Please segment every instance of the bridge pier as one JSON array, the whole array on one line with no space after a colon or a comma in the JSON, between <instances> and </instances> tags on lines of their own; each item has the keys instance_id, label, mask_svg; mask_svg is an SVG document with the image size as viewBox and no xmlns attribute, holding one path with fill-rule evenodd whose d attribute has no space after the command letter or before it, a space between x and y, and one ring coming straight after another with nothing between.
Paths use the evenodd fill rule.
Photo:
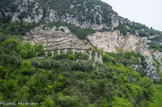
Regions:
<instances>
[{"instance_id":1,"label":"bridge pier","mask_svg":"<svg viewBox=\"0 0 162 107\"><path fill-rule=\"evenodd\" d=\"M59 56L61 51L61 50L57 50L58 54Z\"/></svg>"},{"instance_id":2,"label":"bridge pier","mask_svg":"<svg viewBox=\"0 0 162 107\"><path fill-rule=\"evenodd\" d=\"M89 60L92 60L92 51L89 51Z\"/></svg>"},{"instance_id":3,"label":"bridge pier","mask_svg":"<svg viewBox=\"0 0 162 107\"><path fill-rule=\"evenodd\" d=\"M45 56L47 57L48 56L48 52L45 52Z\"/></svg>"},{"instance_id":4,"label":"bridge pier","mask_svg":"<svg viewBox=\"0 0 162 107\"><path fill-rule=\"evenodd\" d=\"M67 49L64 49L64 53L67 54Z\"/></svg>"},{"instance_id":5,"label":"bridge pier","mask_svg":"<svg viewBox=\"0 0 162 107\"><path fill-rule=\"evenodd\" d=\"M98 53L96 51L95 54L94 61L98 61Z\"/></svg>"},{"instance_id":6,"label":"bridge pier","mask_svg":"<svg viewBox=\"0 0 162 107\"><path fill-rule=\"evenodd\" d=\"M76 50L75 49L71 50L73 51L73 55L74 55Z\"/></svg>"},{"instance_id":7,"label":"bridge pier","mask_svg":"<svg viewBox=\"0 0 162 107\"><path fill-rule=\"evenodd\" d=\"M83 55L85 51L83 50L81 50L81 52Z\"/></svg>"},{"instance_id":8,"label":"bridge pier","mask_svg":"<svg viewBox=\"0 0 162 107\"><path fill-rule=\"evenodd\" d=\"M102 63L103 63L102 56L103 55L99 54L99 62Z\"/></svg>"},{"instance_id":9,"label":"bridge pier","mask_svg":"<svg viewBox=\"0 0 162 107\"><path fill-rule=\"evenodd\" d=\"M52 52L52 57L54 57L54 51L50 51Z\"/></svg>"}]
</instances>

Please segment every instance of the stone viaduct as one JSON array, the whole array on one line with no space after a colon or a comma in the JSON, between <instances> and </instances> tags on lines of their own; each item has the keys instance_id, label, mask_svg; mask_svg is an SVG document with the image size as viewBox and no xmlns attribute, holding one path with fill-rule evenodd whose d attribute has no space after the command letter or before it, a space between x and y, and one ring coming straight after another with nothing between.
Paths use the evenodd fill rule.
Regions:
<instances>
[{"instance_id":1,"label":"stone viaduct","mask_svg":"<svg viewBox=\"0 0 162 107\"><path fill-rule=\"evenodd\" d=\"M88 53L89 55L89 59L87 60L93 60L92 56L93 52L95 54L94 59L94 61L98 62L103 63L102 56L101 54L95 51L91 51L87 49L83 49L69 48L61 48L63 49L58 49L54 51L55 50L45 51L45 56L47 57L49 52L50 54L51 52L53 58L54 56L55 51L57 51L57 54L60 55L62 51L66 54L67 54L68 50L72 50L72 53L75 54L77 52L81 52L83 54L84 53Z\"/></svg>"}]
</instances>

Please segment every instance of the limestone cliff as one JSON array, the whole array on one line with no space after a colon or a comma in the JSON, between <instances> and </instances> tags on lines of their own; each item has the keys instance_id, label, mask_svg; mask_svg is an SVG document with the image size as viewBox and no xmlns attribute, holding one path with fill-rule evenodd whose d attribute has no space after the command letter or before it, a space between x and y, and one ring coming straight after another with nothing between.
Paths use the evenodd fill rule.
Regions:
<instances>
[{"instance_id":1,"label":"limestone cliff","mask_svg":"<svg viewBox=\"0 0 162 107\"><path fill-rule=\"evenodd\" d=\"M121 36L119 31L114 31L110 32L96 32L95 34L91 35L88 36L88 38L92 44L93 45L97 47L97 48L102 50L106 52L116 52L120 49L122 49L124 51L136 51L137 48L140 43L143 43L141 42L145 39L136 36L134 35Z\"/></svg>"},{"instance_id":2,"label":"limestone cliff","mask_svg":"<svg viewBox=\"0 0 162 107\"><path fill-rule=\"evenodd\" d=\"M119 51L119 50L128 51L135 51L141 53L145 57L147 64L147 66L145 70L147 76L153 78L153 79L157 79L158 78L157 73L157 69L154 65L155 60L158 61L158 62L160 66L160 72L162 69L162 60L161 62L162 56L162 52L157 51L150 49L149 48L148 43L150 42L149 38L145 37L138 37L135 35L128 34L125 36L121 35L119 31L111 31L107 32L96 32L95 34L87 36L92 45L96 46L99 49L104 51L105 52L115 52L115 53ZM138 66L134 69L136 70L142 66Z\"/></svg>"}]
</instances>

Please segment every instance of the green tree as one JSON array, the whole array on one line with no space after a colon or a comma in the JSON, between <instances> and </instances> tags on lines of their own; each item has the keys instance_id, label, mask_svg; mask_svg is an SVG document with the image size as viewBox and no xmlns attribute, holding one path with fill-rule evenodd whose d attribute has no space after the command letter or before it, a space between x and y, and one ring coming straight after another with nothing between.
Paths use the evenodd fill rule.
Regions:
<instances>
[{"instance_id":1,"label":"green tree","mask_svg":"<svg viewBox=\"0 0 162 107\"><path fill-rule=\"evenodd\" d=\"M46 98L44 102L41 103L42 107L55 107L55 104L53 100L49 97L47 98Z\"/></svg>"},{"instance_id":2,"label":"green tree","mask_svg":"<svg viewBox=\"0 0 162 107\"><path fill-rule=\"evenodd\" d=\"M18 53L19 53L20 49L20 45L17 40L12 39L8 39L4 41L1 46L4 48L2 48L4 53L8 55L14 55Z\"/></svg>"},{"instance_id":3,"label":"green tree","mask_svg":"<svg viewBox=\"0 0 162 107\"><path fill-rule=\"evenodd\" d=\"M161 95L162 91L162 85L158 85L155 87L154 94L154 98L152 102L150 102L149 107L161 107L162 103L161 100L162 102L162 93Z\"/></svg>"},{"instance_id":4,"label":"green tree","mask_svg":"<svg viewBox=\"0 0 162 107\"><path fill-rule=\"evenodd\" d=\"M77 99L69 96L62 96L64 97L59 97L59 101L58 101L60 106L63 107L78 107L78 103Z\"/></svg>"},{"instance_id":5,"label":"green tree","mask_svg":"<svg viewBox=\"0 0 162 107\"><path fill-rule=\"evenodd\" d=\"M71 54L68 56L69 60L75 60L75 59L74 55Z\"/></svg>"},{"instance_id":6,"label":"green tree","mask_svg":"<svg viewBox=\"0 0 162 107\"><path fill-rule=\"evenodd\" d=\"M44 54L43 46L41 45L34 45L35 51L37 54L37 56L44 56L45 52Z\"/></svg>"},{"instance_id":7,"label":"green tree","mask_svg":"<svg viewBox=\"0 0 162 107\"><path fill-rule=\"evenodd\" d=\"M8 77L9 71L10 70L4 69L1 65L0 67L0 79L6 79Z\"/></svg>"},{"instance_id":8,"label":"green tree","mask_svg":"<svg viewBox=\"0 0 162 107\"><path fill-rule=\"evenodd\" d=\"M115 96L113 102L112 103L113 107L133 107L133 104L129 102L126 98L122 97L120 98Z\"/></svg>"},{"instance_id":9,"label":"green tree","mask_svg":"<svg viewBox=\"0 0 162 107\"><path fill-rule=\"evenodd\" d=\"M7 98L13 99L14 97L15 99L15 93L18 88L18 86L17 82L13 79L8 79L10 80L5 80L2 84L0 90L1 88L1 92L3 92L5 97L5 100L7 100ZM11 94L8 94L9 93Z\"/></svg>"},{"instance_id":10,"label":"green tree","mask_svg":"<svg viewBox=\"0 0 162 107\"><path fill-rule=\"evenodd\" d=\"M107 99L105 99L107 98L103 99L102 104L101 102L101 107L108 107Z\"/></svg>"},{"instance_id":11,"label":"green tree","mask_svg":"<svg viewBox=\"0 0 162 107\"><path fill-rule=\"evenodd\" d=\"M30 92L30 88L28 86L25 86L21 87L19 91L16 92L16 95L17 99L15 100L20 101L24 101L24 102L28 101L30 95L29 90Z\"/></svg>"},{"instance_id":12,"label":"green tree","mask_svg":"<svg viewBox=\"0 0 162 107\"><path fill-rule=\"evenodd\" d=\"M4 94L0 93L0 101L3 101L4 96L2 95Z\"/></svg>"},{"instance_id":13,"label":"green tree","mask_svg":"<svg viewBox=\"0 0 162 107\"><path fill-rule=\"evenodd\" d=\"M26 59L29 58L35 57L36 55L36 50L34 46L33 46L29 43L25 43L21 45L21 56Z\"/></svg>"},{"instance_id":14,"label":"green tree","mask_svg":"<svg viewBox=\"0 0 162 107\"><path fill-rule=\"evenodd\" d=\"M29 75L31 72L31 66L32 68L31 63L29 60L25 60L22 62L21 69L22 74L27 75Z\"/></svg>"}]
</instances>

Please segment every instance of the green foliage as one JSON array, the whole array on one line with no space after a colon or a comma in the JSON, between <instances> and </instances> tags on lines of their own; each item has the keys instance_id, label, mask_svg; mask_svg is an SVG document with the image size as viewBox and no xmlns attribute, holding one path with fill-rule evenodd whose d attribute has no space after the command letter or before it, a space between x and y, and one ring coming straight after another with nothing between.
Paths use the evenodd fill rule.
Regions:
<instances>
[{"instance_id":1,"label":"green foliage","mask_svg":"<svg viewBox=\"0 0 162 107\"><path fill-rule=\"evenodd\" d=\"M150 102L149 107L161 107L162 103L161 100L162 102L162 93L161 95L162 91L162 85L157 85L155 88L154 92L154 96L155 96L153 100L153 102Z\"/></svg>"},{"instance_id":2,"label":"green foliage","mask_svg":"<svg viewBox=\"0 0 162 107\"><path fill-rule=\"evenodd\" d=\"M152 41L149 43L151 49L160 50L158 51L162 52L162 47L161 43L162 39L162 32L158 32L158 34L157 34L153 37L148 40Z\"/></svg>"},{"instance_id":3,"label":"green foliage","mask_svg":"<svg viewBox=\"0 0 162 107\"><path fill-rule=\"evenodd\" d=\"M45 54L43 48L43 46L41 45L35 45L34 47L37 54L37 56L44 56Z\"/></svg>"},{"instance_id":4,"label":"green foliage","mask_svg":"<svg viewBox=\"0 0 162 107\"><path fill-rule=\"evenodd\" d=\"M78 27L72 26L68 26L68 27L72 33L78 37L80 39L86 40L85 39L87 40L87 36L91 34L95 33L95 31L91 29L82 29Z\"/></svg>"},{"instance_id":5,"label":"green foliage","mask_svg":"<svg viewBox=\"0 0 162 107\"><path fill-rule=\"evenodd\" d=\"M75 55L76 59L83 60L88 60L89 56L87 53L82 53L84 54L80 53L76 53Z\"/></svg>"},{"instance_id":6,"label":"green foliage","mask_svg":"<svg viewBox=\"0 0 162 107\"><path fill-rule=\"evenodd\" d=\"M159 73L158 71L159 80L159 84L162 84L162 69Z\"/></svg>"},{"instance_id":7,"label":"green foliage","mask_svg":"<svg viewBox=\"0 0 162 107\"><path fill-rule=\"evenodd\" d=\"M33 46L29 43L24 43L23 45L22 43L21 51L21 55L24 59L27 58L25 59L30 58L36 56L36 52L40 52L35 50L37 49L36 48L38 47L34 46L36 47Z\"/></svg>"},{"instance_id":8,"label":"green foliage","mask_svg":"<svg viewBox=\"0 0 162 107\"><path fill-rule=\"evenodd\" d=\"M2 42L2 48L5 50L3 50L5 54L14 54L19 53L19 48L20 50L19 46L18 41L17 41L13 39L7 39L6 41ZM8 48L3 48L6 47Z\"/></svg>"},{"instance_id":9,"label":"green foliage","mask_svg":"<svg viewBox=\"0 0 162 107\"><path fill-rule=\"evenodd\" d=\"M69 60L75 60L74 54L73 56L72 54L68 56Z\"/></svg>"},{"instance_id":10,"label":"green foliage","mask_svg":"<svg viewBox=\"0 0 162 107\"><path fill-rule=\"evenodd\" d=\"M114 28L118 30L124 35L127 35L127 30L125 26L126 25L120 24L119 25L117 28Z\"/></svg>"},{"instance_id":11,"label":"green foliage","mask_svg":"<svg viewBox=\"0 0 162 107\"><path fill-rule=\"evenodd\" d=\"M124 65L124 66L128 66L132 64L141 65L142 63L142 65L145 70L146 65L147 65L143 56L140 54L133 51L129 52L125 52L125 53L121 51L122 52L116 53L118 54L111 53L107 53L103 55L103 60L109 67L113 67L115 65L120 66L120 68ZM141 59L141 63L140 64L139 62L139 58ZM139 72L143 75L142 73L144 73L143 71ZM121 67L121 63L123 64ZM120 62L120 65L119 64Z\"/></svg>"},{"instance_id":12,"label":"green foliage","mask_svg":"<svg viewBox=\"0 0 162 107\"><path fill-rule=\"evenodd\" d=\"M10 8L12 12L17 10L15 9L18 7L16 4L12 4L17 1L15 0L7 0L3 1L1 0L0 3L0 10L3 14L2 10L5 9Z\"/></svg>"},{"instance_id":13,"label":"green foliage","mask_svg":"<svg viewBox=\"0 0 162 107\"><path fill-rule=\"evenodd\" d=\"M160 63L155 59L154 58L154 63L153 64L156 68L156 70L160 72Z\"/></svg>"},{"instance_id":14,"label":"green foliage","mask_svg":"<svg viewBox=\"0 0 162 107\"><path fill-rule=\"evenodd\" d=\"M9 71L10 70L4 69L1 65L0 67L0 79L5 79L7 78ZM0 81L1 81L2 80L0 80Z\"/></svg>"},{"instance_id":15,"label":"green foliage","mask_svg":"<svg viewBox=\"0 0 162 107\"><path fill-rule=\"evenodd\" d=\"M69 51L67 55L58 59L56 55L54 58L48 57L44 59L37 58L35 54L38 51L43 53L42 46L33 46L28 43L20 43L12 39L2 40L4 41L0 44L1 52L0 52L2 58L7 55L7 59L1 59L0 62L1 66L0 67L0 101L21 102L19 101L30 102L36 102L40 104L37 106L62 107L93 107L97 106L106 107L110 106L117 107L130 107L137 106L146 107L150 104L151 105L160 104L160 99L153 97L158 95L155 93L152 80L139 73L144 71L137 72L132 70L130 66L132 64L138 64L138 57L142 58L141 55L134 52L126 52L128 53L119 52L118 54L110 53L102 53L103 55L104 64L98 63L91 61L87 61L87 55L85 54L86 58L81 58L80 59L81 55L77 53L73 56ZM13 57L20 57L21 61L19 63L9 60ZM24 58L22 53L22 49L26 53ZM8 60L6 65L3 60ZM15 63L19 64L17 66L13 65ZM6 48L7 45L11 52ZM157 88L158 92L161 89ZM79 58L76 62L75 59ZM30 55L26 54L30 52Z\"/></svg>"},{"instance_id":16,"label":"green foliage","mask_svg":"<svg viewBox=\"0 0 162 107\"><path fill-rule=\"evenodd\" d=\"M126 99L122 97L123 98L114 97L114 101L112 102L113 106L114 107L133 107L133 104L131 103Z\"/></svg>"},{"instance_id":17,"label":"green foliage","mask_svg":"<svg viewBox=\"0 0 162 107\"><path fill-rule=\"evenodd\" d=\"M41 45L32 46L32 45L28 43L20 44L17 40L10 38L9 39L5 38L4 39L0 44L0 65L7 66L9 66L11 64L13 66L17 67L21 65L22 59L26 59L28 58L35 57L36 55L37 52L38 54L39 55L43 55L44 53L43 49Z\"/></svg>"},{"instance_id":18,"label":"green foliage","mask_svg":"<svg viewBox=\"0 0 162 107\"><path fill-rule=\"evenodd\" d=\"M3 101L3 95L4 94L0 93L0 101Z\"/></svg>"},{"instance_id":19,"label":"green foliage","mask_svg":"<svg viewBox=\"0 0 162 107\"><path fill-rule=\"evenodd\" d=\"M30 88L28 86L24 86L20 88L20 91L17 91L15 95L18 97L21 97L17 99L19 99L19 100L23 101L27 101L27 99L28 99L30 95L29 90L30 92Z\"/></svg>"},{"instance_id":20,"label":"green foliage","mask_svg":"<svg viewBox=\"0 0 162 107\"><path fill-rule=\"evenodd\" d=\"M29 60L24 60L22 63L21 67L22 71L22 74L27 75L29 75L31 72L31 64Z\"/></svg>"},{"instance_id":21,"label":"green foliage","mask_svg":"<svg viewBox=\"0 0 162 107\"><path fill-rule=\"evenodd\" d=\"M156 44L149 44L152 46L149 46L153 49L158 50L161 52L162 52L162 45Z\"/></svg>"},{"instance_id":22,"label":"green foliage","mask_svg":"<svg viewBox=\"0 0 162 107\"><path fill-rule=\"evenodd\" d=\"M54 107L55 106L54 101L50 98L46 98L44 102L41 103L42 107Z\"/></svg>"},{"instance_id":23,"label":"green foliage","mask_svg":"<svg viewBox=\"0 0 162 107\"><path fill-rule=\"evenodd\" d=\"M78 107L78 103L77 99L69 96L62 96L64 97L59 97L58 101L60 106L63 107Z\"/></svg>"},{"instance_id":24,"label":"green foliage","mask_svg":"<svg viewBox=\"0 0 162 107\"><path fill-rule=\"evenodd\" d=\"M149 28L146 26L138 23L132 22L131 23L127 23L121 24L120 22L119 26L114 29L120 30L120 31L123 35L127 35L127 31L128 32L132 34L135 34L141 37L146 37L156 35L162 34L160 32L151 28Z\"/></svg>"},{"instance_id":25,"label":"green foliage","mask_svg":"<svg viewBox=\"0 0 162 107\"><path fill-rule=\"evenodd\" d=\"M101 104L101 107L108 107L107 99L104 99Z\"/></svg>"},{"instance_id":26,"label":"green foliage","mask_svg":"<svg viewBox=\"0 0 162 107\"><path fill-rule=\"evenodd\" d=\"M15 22L11 22L11 17L5 17L1 19L0 20L0 33L2 33L6 35L24 35L28 32L35 27L39 25L40 24L30 23L25 23Z\"/></svg>"},{"instance_id":27,"label":"green foliage","mask_svg":"<svg viewBox=\"0 0 162 107\"><path fill-rule=\"evenodd\" d=\"M57 92L57 91L61 91L65 86L64 87L65 83L61 81L62 82L58 81L58 82L55 81L53 85L54 90Z\"/></svg>"}]
</instances>

